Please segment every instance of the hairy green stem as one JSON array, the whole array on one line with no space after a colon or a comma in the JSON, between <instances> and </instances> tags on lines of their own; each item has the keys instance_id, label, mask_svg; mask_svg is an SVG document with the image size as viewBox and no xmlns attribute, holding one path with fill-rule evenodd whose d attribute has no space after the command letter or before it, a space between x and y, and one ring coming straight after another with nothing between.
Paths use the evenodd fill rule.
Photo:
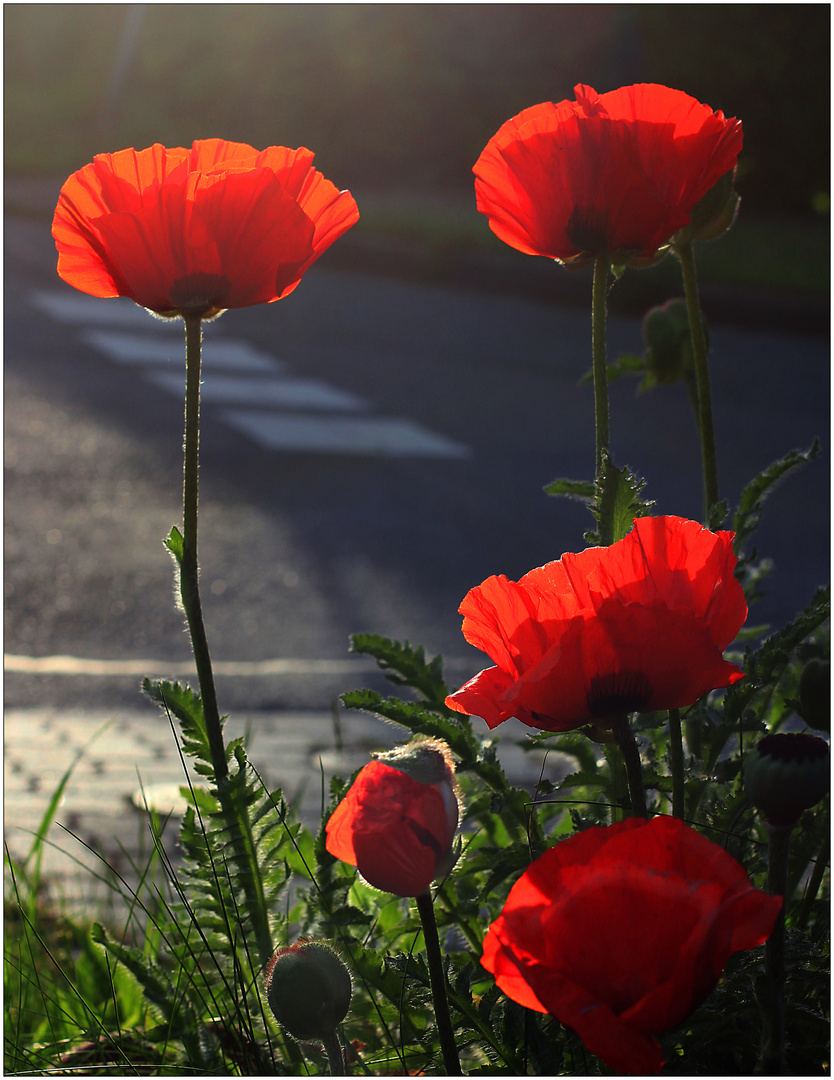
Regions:
<instances>
[{"instance_id":1,"label":"hairy green stem","mask_svg":"<svg viewBox=\"0 0 834 1080\"><path fill-rule=\"evenodd\" d=\"M710 380L705 329L700 304L693 248L691 242L685 241L675 245L675 250L681 266L695 369L697 388L697 407L701 449L704 492L704 524L709 524L710 509L719 501L716 446L712 410Z\"/></svg>"},{"instance_id":2,"label":"hairy green stem","mask_svg":"<svg viewBox=\"0 0 834 1080\"><path fill-rule=\"evenodd\" d=\"M185 315L186 349L186 388L185 411L182 560L180 567L180 590L195 659L203 711L219 801L229 824L237 830L237 850L245 852L244 889L254 929L260 966L266 964L272 951L267 905L254 837L246 807L236 808L230 799L226 784L228 766L209 650L203 619L198 585L199 571L197 548L198 520L199 423L202 323L200 315Z\"/></svg>"},{"instance_id":3,"label":"hairy green stem","mask_svg":"<svg viewBox=\"0 0 834 1080\"><path fill-rule=\"evenodd\" d=\"M631 804L632 816L648 818L642 774L642 766L638 747L627 716L621 716L614 721L613 731L624 760Z\"/></svg>"},{"instance_id":4,"label":"hairy green stem","mask_svg":"<svg viewBox=\"0 0 834 1080\"><path fill-rule=\"evenodd\" d=\"M825 825L822 831L823 839L798 912L796 920L796 927L801 930L805 930L815 900L823 879L829 861L830 851L830 828L829 815L826 815Z\"/></svg>"},{"instance_id":5,"label":"hairy green stem","mask_svg":"<svg viewBox=\"0 0 834 1080\"><path fill-rule=\"evenodd\" d=\"M200 691L216 782L220 784L228 772L224 743L209 651L202 613L198 584L199 572L197 551L200 391L202 320L200 315L185 315L186 351L186 381L183 502L183 554L180 572L180 592L189 630L197 671Z\"/></svg>"},{"instance_id":6,"label":"hairy green stem","mask_svg":"<svg viewBox=\"0 0 834 1080\"><path fill-rule=\"evenodd\" d=\"M672 778L672 813L675 818L683 819L685 815L684 761L682 731L679 709L669 709L670 754Z\"/></svg>"},{"instance_id":7,"label":"hairy green stem","mask_svg":"<svg viewBox=\"0 0 834 1080\"><path fill-rule=\"evenodd\" d=\"M597 477L601 473L604 462L610 452L609 410L607 366L606 325L606 296L607 282L610 264L606 252L595 257L592 302L592 344L596 445L595 469ZM610 543L611 538L602 537L603 543Z\"/></svg>"},{"instance_id":8,"label":"hairy green stem","mask_svg":"<svg viewBox=\"0 0 834 1080\"><path fill-rule=\"evenodd\" d=\"M461 1075L461 1069L449 1011L445 977L437 927L430 889L416 897L416 899L424 936L437 1026L446 1075Z\"/></svg>"},{"instance_id":9,"label":"hairy green stem","mask_svg":"<svg viewBox=\"0 0 834 1080\"><path fill-rule=\"evenodd\" d=\"M328 1058L330 1076L346 1076L346 1070L344 1056L344 1052L336 1030L334 1030L327 1038L323 1040L323 1045Z\"/></svg>"},{"instance_id":10,"label":"hairy green stem","mask_svg":"<svg viewBox=\"0 0 834 1080\"><path fill-rule=\"evenodd\" d=\"M785 917L789 846L793 825L773 825L766 823L768 835L768 859L767 892L784 898L783 905L765 946L765 974L757 981L757 991L763 1019L762 1040L759 1067L764 1075L784 1075L785 1015L785 944L786 940Z\"/></svg>"}]
</instances>

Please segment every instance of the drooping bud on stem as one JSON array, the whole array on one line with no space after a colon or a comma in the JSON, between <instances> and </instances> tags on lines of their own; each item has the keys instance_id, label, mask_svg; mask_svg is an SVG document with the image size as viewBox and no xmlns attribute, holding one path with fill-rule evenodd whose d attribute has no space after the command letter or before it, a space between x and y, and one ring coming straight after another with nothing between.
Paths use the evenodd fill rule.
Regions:
<instances>
[{"instance_id":1,"label":"drooping bud on stem","mask_svg":"<svg viewBox=\"0 0 834 1080\"><path fill-rule=\"evenodd\" d=\"M357 867L365 880L378 889L403 897L413 897L425 892L433 881L445 875L455 861L454 841L459 822L458 788L450 749L442 740L419 738L391 751L374 755L375 760L360 771L347 794L328 821L326 846L331 855Z\"/></svg>"}]
</instances>

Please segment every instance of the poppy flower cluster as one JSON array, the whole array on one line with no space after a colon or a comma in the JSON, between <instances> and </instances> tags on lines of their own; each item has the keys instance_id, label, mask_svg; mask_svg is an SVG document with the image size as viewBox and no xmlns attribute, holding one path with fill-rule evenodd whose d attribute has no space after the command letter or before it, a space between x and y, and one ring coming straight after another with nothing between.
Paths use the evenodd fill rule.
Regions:
<instances>
[{"instance_id":1,"label":"poppy flower cluster","mask_svg":"<svg viewBox=\"0 0 834 1080\"><path fill-rule=\"evenodd\" d=\"M729 686L744 676L738 666L723 659L723 650L732 642L747 617L747 606L741 585L734 575L733 533L726 531L712 532L685 518L663 516L636 519L631 533L611 546L590 548L533 570L514 583L502 575L491 577L469 592L459 608L464 617L462 631L468 642L487 653L495 661L445 700L456 711L482 717L491 729L512 717L532 727L561 732L592 724L603 725L632 712L687 707L709 690Z\"/></svg>"},{"instance_id":2,"label":"poppy flower cluster","mask_svg":"<svg viewBox=\"0 0 834 1080\"><path fill-rule=\"evenodd\" d=\"M291 293L307 269L330 245L359 219L358 209L349 191L340 191L313 167L314 154L306 148L271 147L259 152L247 144L210 139L195 141L190 149L155 146L142 150L128 149L98 156L64 182L51 228L59 255L58 274L79 291L100 297L127 297L157 314L193 313L207 316L222 310L275 301Z\"/></svg>"},{"instance_id":3,"label":"poppy flower cluster","mask_svg":"<svg viewBox=\"0 0 834 1080\"><path fill-rule=\"evenodd\" d=\"M636 84L598 95L589 85L575 86L575 100L542 103L526 109L505 123L487 144L473 168L478 210L487 216L492 231L516 250L576 264L608 252L612 262L622 263L633 257L650 258L690 221L694 206L734 167L742 147L741 121L727 118L683 92L654 84Z\"/></svg>"},{"instance_id":4,"label":"poppy flower cluster","mask_svg":"<svg viewBox=\"0 0 834 1080\"><path fill-rule=\"evenodd\" d=\"M579 1035L585 1046L614 1071L630 1074L659 1074L664 1053L653 1036L676 1026L711 993L732 953L757 946L767 939L782 907L782 899L754 888L744 870L725 850L675 818L657 817L648 822L634 818L611 826L590 828L562 841L539 857L513 886L499 918L488 928L481 962L508 997L525 1007L552 1015Z\"/></svg>"},{"instance_id":5,"label":"poppy flower cluster","mask_svg":"<svg viewBox=\"0 0 834 1080\"><path fill-rule=\"evenodd\" d=\"M357 867L365 880L378 889L403 897L416 897L427 891L432 881L450 869L453 862L453 843L459 822L458 787L449 748L441 740L424 739L376 756L374 760L360 771L344 799L340 802L326 825L326 849L333 856Z\"/></svg>"}]
</instances>

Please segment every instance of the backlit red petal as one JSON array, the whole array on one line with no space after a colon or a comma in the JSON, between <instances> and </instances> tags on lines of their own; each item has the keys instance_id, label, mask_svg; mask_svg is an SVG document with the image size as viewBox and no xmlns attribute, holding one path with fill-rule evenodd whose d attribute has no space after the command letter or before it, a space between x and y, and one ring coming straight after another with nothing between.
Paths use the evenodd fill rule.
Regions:
<instances>
[{"instance_id":1,"label":"backlit red petal","mask_svg":"<svg viewBox=\"0 0 834 1080\"><path fill-rule=\"evenodd\" d=\"M190 150L153 146L141 151L131 149L100 156L66 180L53 221L60 277L81 290L99 296L125 295L156 311L186 308L196 280L204 291L210 284L217 289L211 307L240 307L278 299L292 291L313 261L359 218L356 204L348 192L340 192L312 167L313 155L309 150L275 147L259 152L247 144L212 139L196 141Z\"/></svg>"},{"instance_id":2,"label":"backlit red petal","mask_svg":"<svg viewBox=\"0 0 834 1080\"><path fill-rule=\"evenodd\" d=\"M498 667L493 667L480 672L444 701L447 706L465 714L482 718L490 728L494 728L514 715L513 704L502 704L504 696L515 684L515 679Z\"/></svg>"},{"instance_id":3,"label":"backlit red petal","mask_svg":"<svg viewBox=\"0 0 834 1080\"><path fill-rule=\"evenodd\" d=\"M762 943L771 931L782 901L752 887L746 873L727 852L675 818L657 817L648 822L633 818L613 826L589 828L562 841L536 860L512 888L501 915L487 934L484 966L495 973L499 985L517 1002L532 996L563 1024L575 1030L586 1046L615 1071L626 1073L657 1073L662 1065L662 1052L652 1036L678 1024L712 991L733 952Z\"/></svg>"}]
</instances>

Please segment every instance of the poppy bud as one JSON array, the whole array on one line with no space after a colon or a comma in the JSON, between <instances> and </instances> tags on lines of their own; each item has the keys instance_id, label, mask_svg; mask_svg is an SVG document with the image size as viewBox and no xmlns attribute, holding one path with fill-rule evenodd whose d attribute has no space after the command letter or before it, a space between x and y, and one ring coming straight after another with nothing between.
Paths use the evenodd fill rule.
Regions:
<instances>
[{"instance_id":1,"label":"poppy bud","mask_svg":"<svg viewBox=\"0 0 834 1080\"><path fill-rule=\"evenodd\" d=\"M403 897L418 896L427 890L432 881L445 875L454 863L453 843L459 820L458 790L450 750L441 740L417 739L402 747L380 754L359 773L350 789L327 823L327 851L336 857L357 867L365 880L378 889Z\"/></svg>"},{"instance_id":2,"label":"poppy bud","mask_svg":"<svg viewBox=\"0 0 834 1080\"><path fill-rule=\"evenodd\" d=\"M800 675L799 688L800 714L808 725L818 730L830 730L830 661L824 661L818 658L813 658L806 663Z\"/></svg>"},{"instance_id":3,"label":"poppy bud","mask_svg":"<svg viewBox=\"0 0 834 1080\"><path fill-rule=\"evenodd\" d=\"M265 986L269 1005L277 1021L298 1041L327 1043L347 1014L352 994L352 985L349 971L332 948L320 941L301 941L291 946L278 949L270 960L265 973Z\"/></svg>"},{"instance_id":4,"label":"poppy bud","mask_svg":"<svg viewBox=\"0 0 834 1080\"><path fill-rule=\"evenodd\" d=\"M733 186L735 177L735 168L726 173L701 199L692 210L690 225L681 230L675 238L679 241L702 242L716 239L725 233L733 224L737 215L740 199Z\"/></svg>"},{"instance_id":5,"label":"poppy bud","mask_svg":"<svg viewBox=\"0 0 834 1080\"><path fill-rule=\"evenodd\" d=\"M762 813L769 824L776 826L793 826L803 811L814 806L822 799L829 787L830 754L828 744L821 738L805 733L779 733L765 736L747 757L744 766L744 786L750 801Z\"/></svg>"},{"instance_id":6,"label":"poppy bud","mask_svg":"<svg viewBox=\"0 0 834 1080\"><path fill-rule=\"evenodd\" d=\"M649 371L657 383L671 384L685 377L695 369L686 303L683 298L675 298L662 305L651 308L643 318L643 334L646 345L646 360Z\"/></svg>"}]
</instances>

